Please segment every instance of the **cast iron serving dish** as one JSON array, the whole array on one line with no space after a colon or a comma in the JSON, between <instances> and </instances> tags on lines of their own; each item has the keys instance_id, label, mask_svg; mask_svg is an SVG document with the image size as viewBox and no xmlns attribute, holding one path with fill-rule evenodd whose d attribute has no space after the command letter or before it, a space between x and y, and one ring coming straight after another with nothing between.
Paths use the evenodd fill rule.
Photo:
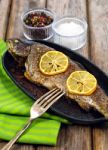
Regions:
<instances>
[{"instance_id":1,"label":"cast iron serving dish","mask_svg":"<svg viewBox=\"0 0 108 150\"><path fill-rule=\"evenodd\" d=\"M65 98L66 97L62 97L59 101L54 104L49 110L51 113L56 114L65 118L71 121L73 122L71 123L84 124L88 124L86 125L100 123L107 121L101 114L94 110L90 110L89 112L85 111L79 107L77 103ZM40 86L34 84L29 81L24 77L24 73L25 69L24 67L19 69L18 64L14 61L13 57L8 53L10 52L6 52L2 58L3 67L9 76L19 88L23 91L29 96L33 99L35 100L42 95L48 90ZM73 60L79 63L88 71L94 75L97 79L99 84L108 96L108 79L107 75L96 66L88 60L82 56L74 52L67 48L50 42L42 41L34 41L37 42L42 43L64 53L68 56ZM23 41L27 44L32 44L35 42L33 41L29 41L25 40Z\"/></svg>"}]
</instances>

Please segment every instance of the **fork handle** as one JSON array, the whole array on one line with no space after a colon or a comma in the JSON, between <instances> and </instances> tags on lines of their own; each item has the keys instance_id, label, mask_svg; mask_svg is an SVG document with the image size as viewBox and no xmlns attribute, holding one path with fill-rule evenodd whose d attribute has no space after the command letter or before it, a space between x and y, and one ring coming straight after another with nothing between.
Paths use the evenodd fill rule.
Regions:
<instances>
[{"instance_id":1,"label":"fork handle","mask_svg":"<svg viewBox=\"0 0 108 150\"><path fill-rule=\"evenodd\" d=\"M13 145L19 138L26 130L31 124L33 120L31 119L28 120L28 121L23 128L23 129L18 132L15 137L12 137L14 138L10 140L1 150L10 150Z\"/></svg>"}]
</instances>

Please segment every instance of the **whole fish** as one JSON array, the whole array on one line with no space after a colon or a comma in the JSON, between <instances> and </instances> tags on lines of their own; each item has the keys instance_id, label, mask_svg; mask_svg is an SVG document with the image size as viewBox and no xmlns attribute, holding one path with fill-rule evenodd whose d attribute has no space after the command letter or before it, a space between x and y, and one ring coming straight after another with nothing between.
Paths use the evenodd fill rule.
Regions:
<instances>
[{"instance_id":1,"label":"whole fish","mask_svg":"<svg viewBox=\"0 0 108 150\"><path fill-rule=\"evenodd\" d=\"M104 115L104 117L108 118L108 97L99 85L97 85L95 92L94 92L89 96L85 96L73 94L69 93L66 87L66 81L70 74L75 71L78 70L82 70L82 68L76 63L69 58L69 65L66 71L62 73L55 75L50 76L42 74L39 68L39 62L42 55L48 51L54 50L56 50L43 44L37 43L30 45L23 43L21 40L15 39L11 40L7 40L9 49L8 50L15 59L20 65L25 65L26 70L25 75L25 77L29 80L34 83L39 84L49 89L49 90L55 87L62 89L64 91L65 91L67 97L68 97L72 100L77 102L80 106L82 108L86 110L93 108L99 112Z\"/></svg>"}]
</instances>

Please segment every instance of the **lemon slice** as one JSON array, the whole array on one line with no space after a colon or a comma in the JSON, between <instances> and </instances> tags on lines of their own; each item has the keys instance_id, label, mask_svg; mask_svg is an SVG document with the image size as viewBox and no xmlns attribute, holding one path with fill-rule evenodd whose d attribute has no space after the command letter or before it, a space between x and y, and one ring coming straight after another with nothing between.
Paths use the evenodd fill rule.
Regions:
<instances>
[{"instance_id":1,"label":"lemon slice","mask_svg":"<svg viewBox=\"0 0 108 150\"><path fill-rule=\"evenodd\" d=\"M71 74L68 78L67 81L67 87L69 92L74 94L83 95L90 95L96 90L97 82L96 78L91 74L89 72L85 71L76 71L72 73Z\"/></svg>"},{"instance_id":2,"label":"lemon slice","mask_svg":"<svg viewBox=\"0 0 108 150\"><path fill-rule=\"evenodd\" d=\"M49 75L53 75L61 73L66 71L66 70L68 66L68 57L64 54L62 52L56 51L49 51L47 52L43 55L42 56L40 60L39 66L40 70L43 74Z\"/></svg>"}]
</instances>

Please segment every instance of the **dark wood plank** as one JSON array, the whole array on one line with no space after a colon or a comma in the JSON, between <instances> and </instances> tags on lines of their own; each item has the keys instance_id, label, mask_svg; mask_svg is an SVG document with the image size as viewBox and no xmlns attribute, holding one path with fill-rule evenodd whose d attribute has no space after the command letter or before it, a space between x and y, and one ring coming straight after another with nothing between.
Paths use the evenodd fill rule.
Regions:
<instances>
[{"instance_id":1,"label":"dark wood plank","mask_svg":"<svg viewBox=\"0 0 108 150\"><path fill-rule=\"evenodd\" d=\"M0 0L0 38L5 38L6 28L7 30L8 18L10 8L11 0Z\"/></svg>"},{"instance_id":2,"label":"dark wood plank","mask_svg":"<svg viewBox=\"0 0 108 150\"><path fill-rule=\"evenodd\" d=\"M46 0L37 0L39 1L31 0L13 0L12 3L11 10L10 14L9 23L7 34L7 37L5 38L11 38L15 37L19 38L23 36L22 33L22 29L21 18L20 18L22 13L28 10L28 9L37 8L44 8L46 4ZM14 150L35 150L38 148L36 148L37 146L30 145L24 144L16 144L13 149ZM4 144L4 141L1 145L1 148ZM7 1L8 3L8 0L4 0ZM4 11L5 13L5 8Z\"/></svg>"},{"instance_id":3,"label":"dark wood plank","mask_svg":"<svg viewBox=\"0 0 108 150\"><path fill-rule=\"evenodd\" d=\"M108 1L106 0L98 0L100 1L94 0L88 1L89 3L89 14L90 30L91 44L90 42L91 48L91 58L93 62L97 65L104 71L108 74ZM99 128L99 127L93 129L93 144L94 150L107 150L108 148L108 125L107 123L105 128L105 126Z\"/></svg>"},{"instance_id":4,"label":"dark wood plank","mask_svg":"<svg viewBox=\"0 0 108 150\"><path fill-rule=\"evenodd\" d=\"M30 10L28 9L37 8L44 8L46 3L46 1L44 0L37 0L39 1L31 0L26 1L28 0L14 0L12 4L11 12L10 17L9 25L7 34L7 38L17 37L21 37L23 36L22 33L22 29L21 16L24 12Z\"/></svg>"},{"instance_id":5,"label":"dark wood plank","mask_svg":"<svg viewBox=\"0 0 108 150\"><path fill-rule=\"evenodd\" d=\"M108 9L107 11L108 1L106 0L101 0L99 1L95 0L91 0L89 3L89 13L90 27L91 35L90 33L91 41L91 55L92 61L96 64L104 71L108 74L108 60L107 62L108 58L108 33L107 35L108 31Z\"/></svg>"},{"instance_id":6,"label":"dark wood plank","mask_svg":"<svg viewBox=\"0 0 108 150\"><path fill-rule=\"evenodd\" d=\"M77 125L71 126L67 125L69 126L65 126L62 130L62 135L60 131L60 134L58 140L58 142L57 146L53 148L51 147L42 147L42 146L37 149L40 150L74 150L91 150L91 129L90 127L78 126ZM74 16L87 19L86 6L86 1L84 0L51 0L47 0L47 8L55 12L57 16L57 17L68 16L66 15ZM80 50L79 53L85 56L85 57L89 57L88 48L88 42L85 47Z\"/></svg>"},{"instance_id":7,"label":"dark wood plank","mask_svg":"<svg viewBox=\"0 0 108 150\"><path fill-rule=\"evenodd\" d=\"M87 20L86 5L86 0L62 0L64 1L60 0L47 0L47 8L51 9L54 13L55 12L57 18L65 16L79 17L80 18L85 19ZM87 57L88 57L89 53L88 52L88 44L86 44L84 48L80 49L79 53Z\"/></svg>"},{"instance_id":8,"label":"dark wood plank","mask_svg":"<svg viewBox=\"0 0 108 150\"><path fill-rule=\"evenodd\" d=\"M11 4L11 0L0 0L0 38L5 39L6 32L8 24L8 22L9 16L8 18ZM0 140L0 150L1 148L4 144L5 143Z\"/></svg>"},{"instance_id":9,"label":"dark wood plank","mask_svg":"<svg viewBox=\"0 0 108 150\"><path fill-rule=\"evenodd\" d=\"M62 150L66 149L71 150L91 150L91 130L89 127L77 126L66 126L61 129L58 139L58 142L56 147L40 146L29 146L24 144L23 146L19 145L17 145L16 149L19 150L19 149L24 150L31 150L35 149L42 150ZM9 26L7 34L7 38L16 37L21 37L22 35L22 28L20 20L20 17L23 11L24 11L31 7L31 8L35 6L36 4L36 7L45 7L45 0L36 1L32 0L28 1L24 0L23 1L19 0L14 0L12 5L10 19ZM58 15L58 16L62 16L62 14L69 14L73 16L82 17L86 18L86 1L84 0L63 0L65 1L59 0L53 0L51 1L47 0L47 8L48 8L55 11ZM86 57L88 57L88 44L79 52L81 53Z\"/></svg>"}]
</instances>

